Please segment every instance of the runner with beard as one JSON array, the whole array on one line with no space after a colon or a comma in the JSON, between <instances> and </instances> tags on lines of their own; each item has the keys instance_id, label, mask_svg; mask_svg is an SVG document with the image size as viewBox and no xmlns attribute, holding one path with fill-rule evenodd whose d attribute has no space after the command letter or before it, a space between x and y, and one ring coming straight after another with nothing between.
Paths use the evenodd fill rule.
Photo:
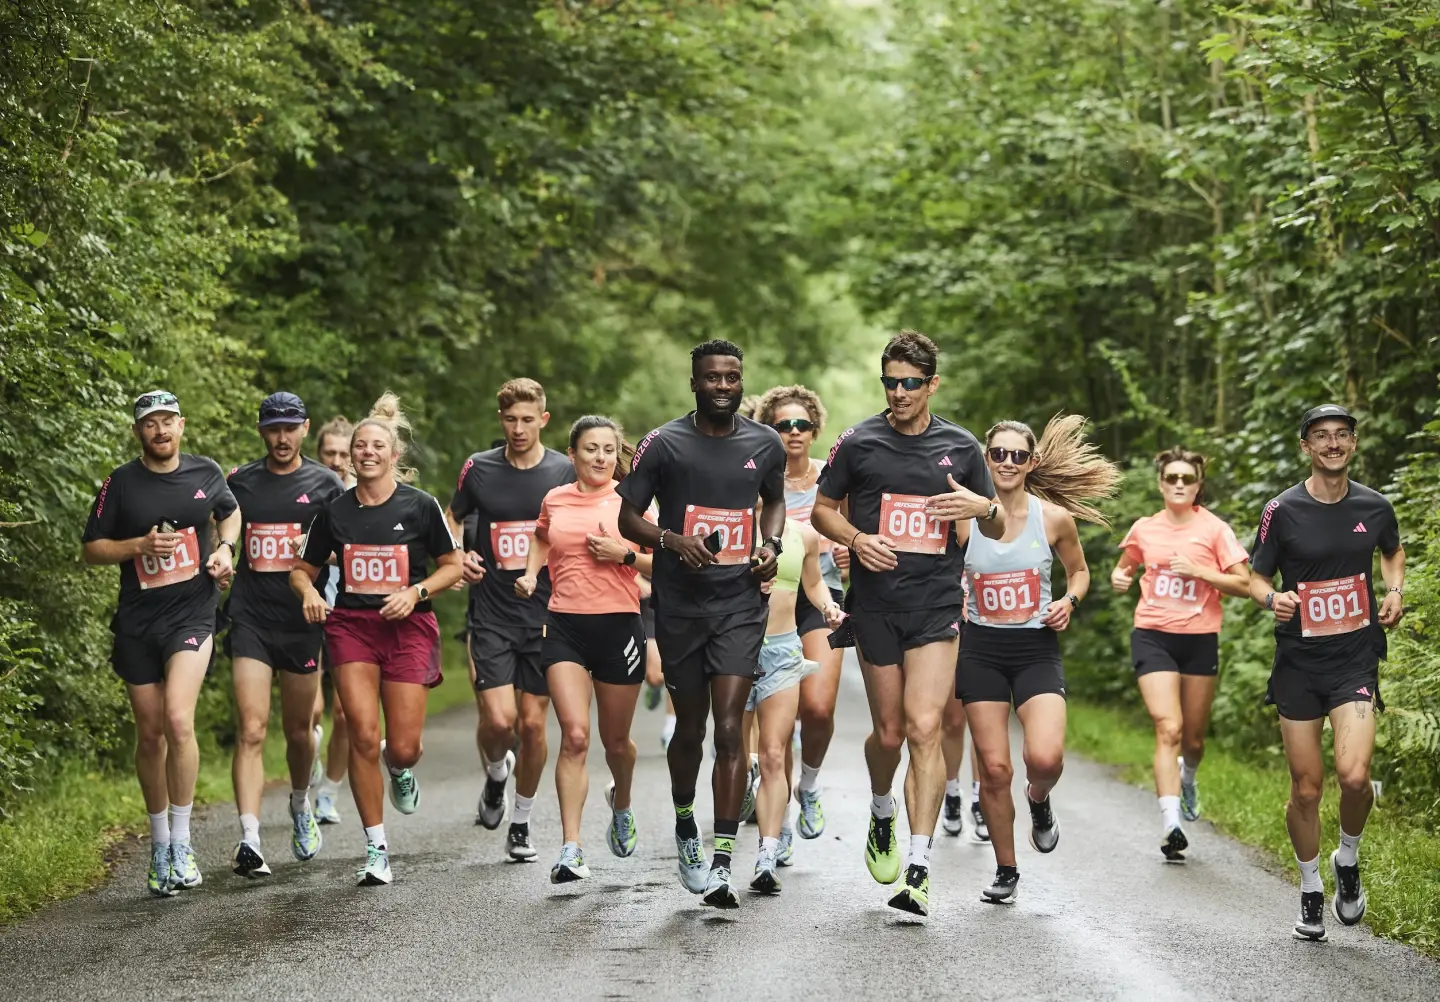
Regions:
<instances>
[{"instance_id":1,"label":"runner with beard","mask_svg":"<svg viewBox=\"0 0 1440 1002\"><path fill-rule=\"evenodd\" d=\"M649 433L637 448L631 472L617 489L623 503L618 528L624 537L653 552L657 640L678 721L668 752L681 882L708 905L724 908L739 906L731 880L731 861L747 774L740 733L745 707L759 670L766 615L759 584L775 576L784 524L784 450L776 432L735 413L743 396L743 352L731 342L716 339L696 346L691 355L695 410ZM714 856L708 868L693 808L707 718L713 708L716 757L712 778L715 805ZM659 501L659 525L644 518L652 499Z\"/></svg>"},{"instance_id":2,"label":"runner with beard","mask_svg":"<svg viewBox=\"0 0 1440 1002\"><path fill-rule=\"evenodd\" d=\"M141 456L114 470L101 485L83 535L83 560L90 565L120 565L119 602L111 624L114 640L112 667L127 686L137 738L135 766L149 818L152 856L146 886L152 895L168 896L203 883L190 838L190 820L199 761L193 723L199 692L213 659L217 587L229 585L242 515L215 461L181 452L185 421L175 394L160 389L139 396L133 404L133 431L142 449ZM211 550L212 524L219 543Z\"/></svg>"},{"instance_id":3,"label":"runner with beard","mask_svg":"<svg viewBox=\"0 0 1440 1002\"><path fill-rule=\"evenodd\" d=\"M322 825L337 824L341 821L336 802L348 765L348 732L342 703L333 696L333 679L330 675L328 655L322 647L322 665L324 672L321 690L317 695L313 716L317 767L312 773L312 786L316 787L315 812L317 821ZM355 481L350 468L350 439L354 428L344 416L336 416L320 428L317 443L318 460L341 479L346 489L354 486ZM322 766L318 751L323 741L324 684L328 681L332 690L331 705L331 735ZM328 606L333 607L337 596L338 574L332 571L326 575L324 594Z\"/></svg>"}]
</instances>

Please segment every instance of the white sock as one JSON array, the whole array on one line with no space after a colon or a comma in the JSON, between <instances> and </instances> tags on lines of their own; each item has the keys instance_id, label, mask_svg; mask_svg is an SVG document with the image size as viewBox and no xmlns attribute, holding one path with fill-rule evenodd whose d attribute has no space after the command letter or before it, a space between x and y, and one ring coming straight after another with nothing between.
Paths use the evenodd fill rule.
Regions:
<instances>
[{"instance_id":1,"label":"white sock","mask_svg":"<svg viewBox=\"0 0 1440 1002\"><path fill-rule=\"evenodd\" d=\"M1339 865L1348 866L1355 866L1358 862L1358 848L1362 835L1347 835L1342 828L1340 832L1341 836L1336 861Z\"/></svg>"},{"instance_id":2,"label":"white sock","mask_svg":"<svg viewBox=\"0 0 1440 1002\"><path fill-rule=\"evenodd\" d=\"M927 868L932 840L930 836L912 834L910 841L910 848L909 863Z\"/></svg>"},{"instance_id":3,"label":"white sock","mask_svg":"<svg viewBox=\"0 0 1440 1002\"><path fill-rule=\"evenodd\" d=\"M978 780L974 780L971 785L971 793L970 802L973 804L978 804L980 799L980 784Z\"/></svg>"},{"instance_id":4,"label":"white sock","mask_svg":"<svg viewBox=\"0 0 1440 1002\"><path fill-rule=\"evenodd\" d=\"M1301 874L1301 887L1302 893L1306 892L1323 891L1323 885L1319 871L1319 855L1315 859L1308 861L1301 861L1296 857Z\"/></svg>"},{"instance_id":5,"label":"white sock","mask_svg":"<svg viewBox=\"0 0 1440 1002\"><path fill-rule=\"evenodd\" d=\"M317 787L317 793L323 795L330 795L332 798L338 796L341 781L331 780L328 775L323 778L321 782Z\"/></svg>"},{"instance_id":6,"label":"white sock","mask_svg":"<svg viewBox=\"0 0 1440 1002\"><path fill-rule=\"evenodd\" d=\"M753 753L749 756L750 760L750 767L753 769L758 769L759 763L759 759L758 754Z\"/></svg>"},{"instance_id":7,"label":"white sock","mask_svg":"<svg viewBox=\"0 0 1440 1002\"><path fill-rule=\"evenodd\" d=\"M962 789L961 781L957 778L947 780L945 791L946 797L957 797L961 795Z\"/></svg>"},{"instance_id":8,"label":"white sock","mask_svg":"<svg viewBox=\"0 0 1440 1002\"><path fill-rule=\"evenodd\" d=\"M773 859L778 852L779 839L774 837L766 837L762 836L760 839L759 854L762 858L768 858Z\"/></svg>"},{"instance_id":9,"label":"white sock","mask_svg":"<svg viewBox=\"0 0 1440 1002\"><path fill-rule=\"evenodd\" d=\"M1192 786L1195 782L1198 766L1192 766L1182 757L1179 762L1181 783L1186 786Z\"/></svg>"},{"instance_id":10,"label":"white sock","mask_svg":"<svg viewBox=\"0 0 1440 1002\"><path fill-rule=\"evenodd\" d=\"M1180 826L1181 816L1181 798L1177 796L1159 796L1158 801L1159 807L1162 818L1162 834L1167 833L1173 829Z\"/></svg>"},{"instance_id":11,"label":"white sock","mask_svg":"<svg viewBox=\"0 0 1440 1002\"><path fill-rule=\"evenodd\" d=\"M874 817L882 819L893 817L894 812L894 801L890 792L879 795L872 795L871 813Z\"/></svg>"},{"instance_id":12,"label":"white sock","mask_svg":"<svg viewBox=\"0 0 1440 1002\"><path fill-rule=\"evenodd\" d=\"M397 767L390 764L388 760L388 756L382 756L382 762L385 766L388 773L391 777L397 777L403 774L406 770L405 768Z\"/></svg>"},{"instance_id":13,"label":"white sock","mask_svg":"<svg viewBox=\"0 0 1440 1002\"><path fill-rule=\"evenodd\" d=\"M502 756L500 760L488 763L486 767L487 775L489 779L499 782L507 781L509 775L509 771L506 758Z\"/></svg>"},{"instance_id":14,"label":"white sock","mask_svg":"<svg viewBox=\"0 0 1440 1002\"><path fill-rule=\"evenodd\" d=\"M181 805L172 804L170 808L170 831L172 841L185 843L190 841L190 823L193 804Z\"/></svg>"},{"instance_id":15,"label":"white sock","mask_svg":"<svg viewBox=\"0 0 1440 1002\"><path fill-rule=\"evenodd\" d=\"M812 767L802 762L800 778L796 789L808 792L815 792L819 790L818 774L819 776L820 766Z\"/></svg>"},{"instance_id":16,"label":"white sock","mask_svg":"<svg viewBox=\"0 0 1440 1002\"><path fill-rule=\"evenodd\" d=\"M580 848L579 841L567 841L562 844L562 851L569 849L578 852Z\"/></svg>"},{"instance_id":17,"label":"white sock","mask_svg":"<svg viewBox=\"0 0 1440 1002\"><path fill-rule=\"evenodd\" d=\"M676 729L677 717L673 714L667 714L662 729L662 737L667 741L672 738Z\"/></svg>"},{"instance_id":18,"label":"white sock","mask_svg":"<svg viewBox=\"0 0 1440 1002\"><path fill-rule=\"evenodd\" d=\"M242 833L242 841L246 842L257 848L260 846L260 823L258 817L253 814L240 814L239 821Z\"/></svg>"},{"instance_id":19,"label":"white sock","mask_svg":"<svg viewBox=\"0 0 1440 1002\"><path fill-rule=\"evenodd\" d=\"M171 835L167 810L163 810L157 814L148 814L151 840L153 845L170 845Z\"/></svg>"},{"instance_id":20,"label":"white sock","mask_svg":"<svg viewBox=\"0 0 1440 1002\"><path fill-rule=\"evenodd\" d=\"M308 794L308 789L303 789L299 790L292 790L290 797L290 806L292 813L299 814L309 811L311 807Z\"/></svg>"},{"instance_id":21,"label":"white sock","mask_svg":"<svg viewBox=\"0 0 1440 1002\"><path fill-rule=\"evenodd\" d=\"M528 824L533 806L534 798L521 796L516 794L511 818L511 822L515 824Z\"/></svg>"},{"instance_id":22,"label":"white sock","mask_svg":"<svg viewBox=\"0 0 1440 1002\"><path fill-rule=\"evenodd\" d=\"M378 848L385 849L387 845L384 827L384 823L364 828L367 844Z\"/></svg>"}]
</instances>

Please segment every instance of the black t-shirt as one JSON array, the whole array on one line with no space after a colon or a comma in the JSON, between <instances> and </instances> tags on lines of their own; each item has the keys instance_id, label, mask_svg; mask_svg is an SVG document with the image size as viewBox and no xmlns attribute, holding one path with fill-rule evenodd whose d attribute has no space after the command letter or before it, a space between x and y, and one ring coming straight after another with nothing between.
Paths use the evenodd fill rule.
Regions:
<instances>
[{"instance_id":1,"label":"black t-shirt","mask_svg":"<svg viewBox=\"0 0 1440 1002\"><path fill-rule=\"evenodd\" d=\"M1281 590L1299 593L1301 608L1288 622L1275 625L1276 643L1295 653L1303 666L1319 671L1352 670L1361 662L1387 654L1385 633L1378 621L1378 608L1372 581L1375 549L1390 555L1400 546L1398 522L1392 505L1382 494L1351 480L1346 497L1332 505L1315 500L1302 481L1266 504L1251 553L1251 567L1260 575L1271 579L1278 570L1282 579Z\"/></svg>"},{"instance_id":2,"label":"black t-shirt","mask_svg":"<svg viewBox=\"0 0 1440 1002\"><path fill-rule=\"evenodd\" d=\"M289 540L307 531L321 508L346 490L340 478L323 464L303 457L300 467L285 475L273 473L263 458L233 469L226 479L243 515L236 577L227 607L230 618L283 630L307 630L302 604L290 589L288 579L298 553L293 550ZM314 584L323 594L329 574L335 572L327 564Z\"/></svg>"},{"instance_id":3,"label":"black t-shirt","mask_svg":"<svg viewBox=\"0 0 1440 1002\"><path fill-rule=\"evenodd\" d=\"M365 506L360 503L353 487L324 506L313 520L301 558L317 568L336 555L340 578L335 607L349 609L381 609L389 595L427 578L430 558L439 558L457 548L437 499L425 492L405 484L397 484L394 494L380 506ZM431 601L417 603L414 612L430 611Z\"/></svg>"},{"instance_id":4,"label":"black t-shirt","mask_svg":"<svg viewBox=\"0 0 1440 1002\"><path fill-rule=\"evenodd\" d=\"M544 621L551 590L548 570L542 567L534 594L528 600L517 597L513 585L523 574L543 498L553 488L575 481L574 467L565 454L547 448L539 464L520 470L508 463L503 447L473 454L463 465L449 511L461 523L473 515L478 517L475 543L484 563L486 575L470 589L469 623L538 630Z\"/></svg>"},{"instance_id":5,"label":"black t-shirt","mask_svg":"<svg viewBox=\"0 0 1440 1002\"><path fill-rule=\"evenodd\" d=\"M962 604L963 549L957 542L953 524L925 518L924 500L952 490L946 476L981 496L993 497L994 490L979 441L967 430L932 413L929 426L919 435L900 434L882 412L857 424L840 435L819 480L818 493L833 500L849 499L849 520L860 532L885 535L899 544L897 569L881 573L869 571L856 559L851 560L851 586L856 610L878 612L941 608Z\"/></svg>"},{"instance_id":6,"label":"black t-shirt","mask_svg":"<svg viewBox=\"0 0 1440 1002\"><path fill-rule=\"evenodd\" d=\"M214 620L218 587L204 567L211 554L210 519L222 520L235 511L237 504L218 466L212 459L181 453L179 466L171 473L152 473L138 458L115 469L100 488L83 535L83 541L131 539L145 535L160 522L167 519L184 537L180 548L169 558L142 556L121 564L121 583L118 606L111 625L113 631L130 636L162 635L178 627Z\"/></svg>"},{"instance_id":7,"label":"black t-shirt","mask_svg":"<svg viewBox=\"0 0 1440 1002\"><path fill-rule=\"evenodd\" d=\"M653 594L655 609L668 617L707 618L760 609L762 601L759 579L753 573L750 557L755 547L757 501L784 506L784 448L775 430L737 415L733 434L719 437L698 433L692 412L649 433L637 447L631 471L616 489L622 498L643 513L657 499L659 528L670 532L707 536L718 531L723 538L718 563L697 570L687 567L674 552L662 549L654 552Z\"/></svg>"}]
</instances>

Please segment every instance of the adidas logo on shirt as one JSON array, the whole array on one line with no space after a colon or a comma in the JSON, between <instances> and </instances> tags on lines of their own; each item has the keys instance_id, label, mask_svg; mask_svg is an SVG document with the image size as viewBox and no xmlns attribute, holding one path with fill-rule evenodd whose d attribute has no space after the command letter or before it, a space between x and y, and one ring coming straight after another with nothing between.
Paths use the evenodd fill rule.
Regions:
<instances>
[{"instance_id":1,"label":"adidas logo on shirt","mask_svg":"<svg viewBox=\"0 0 1440 1002\"><path fill-rule=\"evenodd\" d=\"M756 465L752 459L748 459L744 467L746 469L757 469Z\"/></svg>"},{"instance_id":2,"label":"adidas logo on shirt","mask_svg":"<svg viewBox=\"0 0 1440 1002\"><path fill-rule=\"evenodd\" d=\"M944 467L952 467L953 465L948 455L944 457L940 460L938 465Z\"/></svg>"},{"instance_id":3,"label":"adidas logo on shirt","mask_svg":"<svg viewBox=\"0 0 1440 1002\"><path fill-rule=\"evenodd\" d=\"M308 504L311 503L308 497L308 493L305 493L296 499L296 503Z\"/></svg>"},{"instance_id":4,"label":"adidas logo on shirt","mask_svg":"<svg viewBox=\"0 0 1440 1002\"><path fill-rule=\"evenodd\" d=\"M1358 522L1352 531L1354 533L1367 533L1368 531L1362 522Z\"/></svg>"},{"instance_id":5,"label":"adidas logo on shirt","mask_svg":"<svg viewBox=\"0 0 1440 1002\"><path fill-rule=\"evenodd\" d=\"M196 637L192 637L186 639L185 644L198 647L200 645Z\"/></svg>"},{"instance_id":6,"label":"adidas logo on shirt","mask_svg":"<svg viewBox=\"0 0 1440 1002\"><path fill-rule=\"evenodd\" d=\"M403 523L397 523L393 528L394 530L399 531L403 531Z\"/></svg>"},{"instance_id":7,"label":"adidas logo on shirt","mask_svg":"<svg viewBox=\"0 0 1440 1002\"><path fill-rule=\"evenodd\" d=\"M194 499L206 499L206 495L203 490L197 490L194 495Z\"/></svg>"},{"instance_id":8,"label":"adidas logo on shirt","mask_svg":"<svg viewBox=\"0 0 1440 1002\"><path fill-rule=\"evenodd\" d=\"M314 658L308 660L305 667L310 668L316 667L316 662Z\"/></svg>"}]
</instances>

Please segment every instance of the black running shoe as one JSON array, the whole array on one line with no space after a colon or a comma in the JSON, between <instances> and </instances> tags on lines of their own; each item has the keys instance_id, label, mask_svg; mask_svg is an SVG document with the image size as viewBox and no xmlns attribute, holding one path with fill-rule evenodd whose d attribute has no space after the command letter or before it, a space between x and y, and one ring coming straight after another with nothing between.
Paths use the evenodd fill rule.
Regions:
<instances>
[{"instance_id":1,"label":"black running shoe","mask_svg":"<svg viewBox=\"0 0 1440 1002\"><path fill-rule=\"evenodd\" d=\"M1060 834L1058 822L1053 813L1049 795L1041 802L1037 803L1030 799L1027 788L1025 798L1032 818L1032 827L1029 839L1030 843L1035 850L1042 853L1052 852L1057 846Z\"/></svg>"},{"instance_id":2,"label":"black running shoe","mask_svg":"<svg viewBox=\"0 0 1440 1002\"><path fill-rule=\"evenodd\" d=\"M1332 911L1338 921L1347 926L1358 924L1364 917L1367 905L1366 896L1361 882L1358 864L1351 866L1343 866L1337 863L1338 850L1330 856L1332 872L1335 882L1336 892L1332 902Z\"/></svg>"},{"instance_id":3,"label":"black running shoe","mask_svg":"<svg viewBox=\"0 0 1440 1002\"><path fill-rule=\"evenodd\" d=\"M1177 826L1169 830L1161 846L1161 851L1167 862L1185 862L1184 854L1188 847L1188 840L1181 828Z\"/></svg>"},{"instance_id":4,"label":"black running shoe","mask_svg":"<svg viewBox=\"0 0 1440 1002\"><path fill-rule=\"evenodd\" d=\"M507 839L509 855L513 859L520 861L528 861L537 857L537 851L531 843L529 827L528 823L512 823L509 828Z\"/></svg>"},{"instance_id":5,"label":"black running shoe","mask_svg":"<svg viewBox=\"0 0 1440 1002\"><path fill-rule=\"evenodd\" d=\"M1017 894L1019 875L1017 867L1008 866L997 866L995 878L991 886L982 892L982 900L988 903L1009 904L1015 901Z\"/></svg>"},{"instance_id":6,"label":"black running shoe","mask_svg":"<svg viewBox=\"0 0 1440 1002\"><path fill-rule=\"evenodd\" d=\"M977 843L988 843L991 838L978 801L972 803L970 808L972 820L971 840Z\"/></svg>"},{"instance_id":7,"label":"black running shoe","mask_svg":"<svg viewBox=\"0 0 1440 1002\"><path fill-rule=\"evenodd\" d=\"M1324 905L1324 894L1320 891L1301 893L1300 913L1294 926L1293 934L1296 939L1320 942L1326 940L1326 934L1323 917Z\"/></svg>"},{"instance_id":8,"label":"black running shoe","mask_svg":"<svg viewBox=\"0 0 1440 1002\"><path fill-rule=\"evenodd\" d=\"M945 794L941 818L942 826L947 834L954 836L960 835L963 830L963 802L961 796Z\"/></svg>"}]
</instances>

